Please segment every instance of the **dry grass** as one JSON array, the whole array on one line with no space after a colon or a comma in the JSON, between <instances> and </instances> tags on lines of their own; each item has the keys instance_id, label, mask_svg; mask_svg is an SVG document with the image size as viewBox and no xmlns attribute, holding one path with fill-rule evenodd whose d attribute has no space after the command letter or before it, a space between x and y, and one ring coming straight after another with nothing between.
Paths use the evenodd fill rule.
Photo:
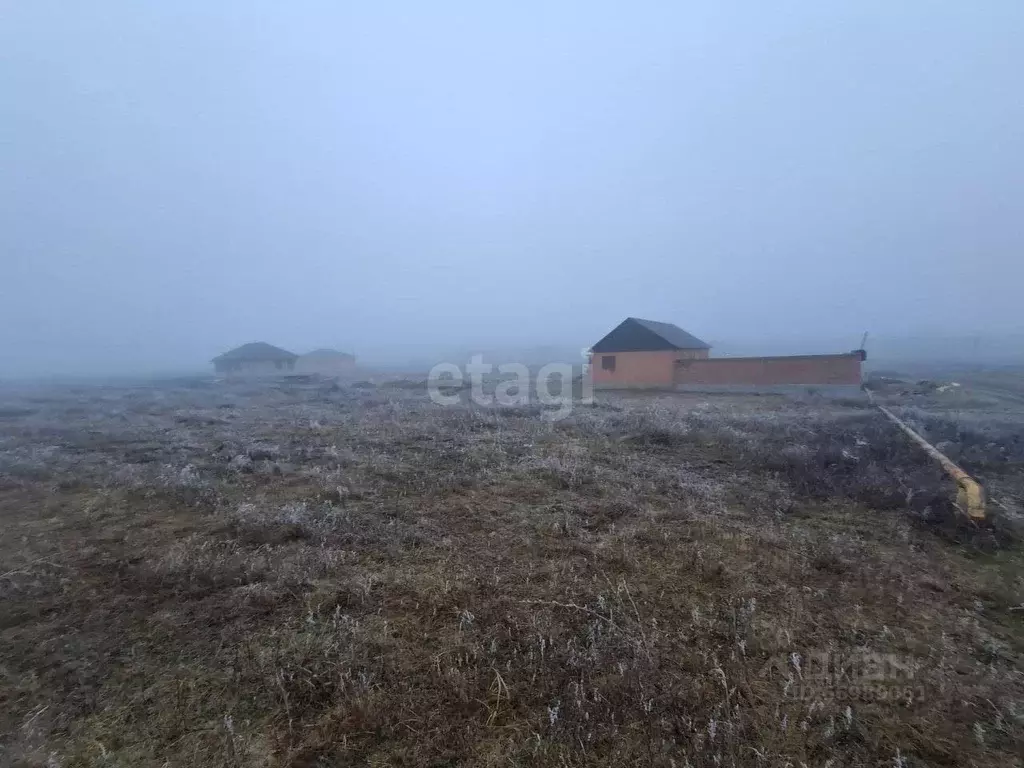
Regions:
<instances>
[{"instance_id":1,"label":"dry grass","mask_svg":"<svg viewBox=\"0 0 1024 768\"><path fill-rule=\"evenodd\" d=\"M1022 557L1009 521L975 530L956 523L945 478L874 413L856 405L798 404L774 399L608 398L556 424L539 419L540 408L435 407L420 387L211 386L198 382L134 388L7 392L0 399L0 504L5 524L0 557L2 762L24 766L632 765L1018 765L1024 742ZM1007 477L1021 467L1011 438L993 433L970 445L978 467ZM883 679L849 678L880 662ZM827 681L819 673L825 655L836 668Z\"/></svg>"}]
</instances>

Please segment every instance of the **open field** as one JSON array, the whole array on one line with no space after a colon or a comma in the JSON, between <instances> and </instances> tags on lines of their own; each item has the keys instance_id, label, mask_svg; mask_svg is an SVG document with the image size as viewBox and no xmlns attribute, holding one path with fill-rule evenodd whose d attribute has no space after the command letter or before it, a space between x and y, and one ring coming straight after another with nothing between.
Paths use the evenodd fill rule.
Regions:
<instances>
[{"instance_id":1,"label":"open field","mask_svg":"<svg viewBox=\"0 0 1024 768\"><path fill-rule=\"evenodd\" d=\"M961 523L951 506L952 483L878 413L861 402L792 402L773 397L605 396L556 423L544 420L542 407L435 406L420 387L398 383L341 387L310 383L235 385L185 381L149 385L0 391L0 764L30 766L483 766L684 765L821 766L1018 766L1024 746L1024 573L1017 521L1024 496L1024 414L1006 399L969 391L883 398L989 487L994 517L982 528Z\"/></svg>"}]
</instances>

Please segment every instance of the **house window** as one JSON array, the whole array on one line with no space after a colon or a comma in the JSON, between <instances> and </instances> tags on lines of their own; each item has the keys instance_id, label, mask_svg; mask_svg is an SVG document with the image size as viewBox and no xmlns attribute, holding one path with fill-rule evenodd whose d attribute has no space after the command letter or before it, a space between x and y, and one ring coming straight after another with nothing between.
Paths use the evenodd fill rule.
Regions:
<instances>
[{"instance_id":1,"label":"house window","mask_svg":"<svg viewBox=\"0 0 1024 768\"><path fill-rule=\"evenodd\" d=\"M616 361L616 357L613 355L610 356L606 355L602 357L602 369L613 372L615 371Z\"/></svg>"}]
</instances>

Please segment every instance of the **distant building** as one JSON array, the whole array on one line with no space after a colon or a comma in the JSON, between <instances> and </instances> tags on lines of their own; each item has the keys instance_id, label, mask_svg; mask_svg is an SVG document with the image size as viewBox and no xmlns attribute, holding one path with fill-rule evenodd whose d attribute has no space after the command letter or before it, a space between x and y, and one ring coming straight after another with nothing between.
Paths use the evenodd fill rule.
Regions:
<instances>
[{"instance_id":1,"label":"distant building","mask_svg":"<svg viewBox=\"0 0 1024 768\"><path fill-rule=\"evenodd\" d=\"M252 376L281 375L292 371L298 358L296 354L264 342L252 342L233 349L211 360L217 373L239 376Z\"/></svg>"},{"instance_id":2,"label":"distant building","mask_svg":"<svg viewBox=\"0 0 1024 768\"><path fill-rule=\"evenodd\" d=\"M590 371L595 388L643 388L700 391L770 391L789 392L795 389L814 389L823 393L854 394L860 389L864 350L832 355L801 355L766 357L709 357L710 346L673 324L628 318L592 347Z\"/></svg>"},{"instance_id":3,"label":"distant building","mask_svg":"<svg viewBox=\"0 0 1024 768\"><path fill-rule=\"evenodd\" d=\"M630 318L626 319L591 348L591 372L595 386L616 387L673 387L676 363L681 360L707 359L711 346L673 324Z\"/></svg>"},{"instance_id":4,"label":"distant building","mask_svg":"<svg viewBox=\"0 0 1024 768\"><path fill-rule=\"evenodd\" d=\"M346 376L354 374L356 369L355 360L353 355L332 349L323 348L298 356L295 369L299 373L314 373L329 376Z\"/></svg>"}]
</instances>

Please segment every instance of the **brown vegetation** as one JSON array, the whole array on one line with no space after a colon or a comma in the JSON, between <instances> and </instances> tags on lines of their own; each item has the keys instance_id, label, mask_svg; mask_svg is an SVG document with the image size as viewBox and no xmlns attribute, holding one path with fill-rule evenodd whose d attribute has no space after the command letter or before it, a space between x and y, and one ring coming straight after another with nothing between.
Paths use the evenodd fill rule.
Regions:
<instances>
[{"instance_id":1,"label":"brown vegetation","mask_svg":"<svg viewBox=\"0 0 1024 768\"><path fill-rule=\"evenodd\" d=\"M634 765L1017 765L1024 743L1022 561L1012 524L998 517L985 528L966 526L952 513L949 483L938 468L863 404L791 403L775 398L608 398L552 424L539 407L434 406L420 386L318 387L314 382L258 387L181 382L162 386L5 393L0 403L0 509L4 524L0 563L0 758L23 766ZM922 410L918 426L962 447L964 463L1012 496L1023 459L1012 428L973 427Z\"/></svg>"}]
</instances>

